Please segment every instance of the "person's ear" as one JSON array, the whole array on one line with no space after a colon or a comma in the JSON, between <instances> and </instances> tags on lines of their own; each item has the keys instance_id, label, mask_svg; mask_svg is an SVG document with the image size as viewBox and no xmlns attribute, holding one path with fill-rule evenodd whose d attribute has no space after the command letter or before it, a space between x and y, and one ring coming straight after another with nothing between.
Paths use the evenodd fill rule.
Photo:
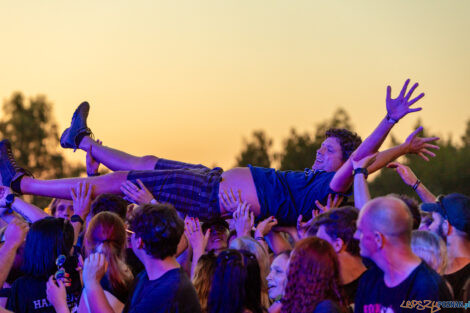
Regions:
<instances>
[{"instance_id":1,"label":"person's ear","mask_svg":"<svg viewBox=\"0 0 470 313\"><path fill-rule=\"evenodd\" d=\"M332 245L336 253L338 254L346 249L346 246L341 238L336 238L333 243L333 245Z\"/></svg>"},{"instance_id":2,"label":"person's ear","mask_svg":"<svg viewBox=\"0 0 470 313\"><path fill-rule=\"evenodd\" d=\"M442 223L442 231L444 236L446 237L450 235L454 231L454 227L453 226L449 224L448 220L444 220Z\"/></svg>"},{"instance_id":3,"label":"person's ear","mask_svg":"<svg viewBox=\"0 0 470 313\"><path fill-rule=\"evenodd\" d=\"M382 233L376 231L375 233L374 231L374 240L378 249L384 248L383 247L385 243L385 239Z\"/></svg>"}]
</instances>

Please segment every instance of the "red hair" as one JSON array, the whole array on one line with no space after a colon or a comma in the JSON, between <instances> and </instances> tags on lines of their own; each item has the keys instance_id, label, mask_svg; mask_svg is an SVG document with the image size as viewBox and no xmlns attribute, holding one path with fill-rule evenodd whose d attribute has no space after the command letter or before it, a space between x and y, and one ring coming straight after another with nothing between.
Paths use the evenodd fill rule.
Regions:
<instances>
[{"instance_id":1,"label":"red hair","mask_svg":"<svg viewBox=\"0 0 470 313\"><path fill-rule=\"evenodd\" d=\"M347 309L347 304L340 285L339 264L335 251L327 241L316 237L309 237L298 241L291 255L290 260L282 308L282 313L311 313L319 303L325 300L330 300L337 303L346 313Z\"/></svg>"},{"instance_id":2,"label":"red hair","mask_svg":"<svg viewBox=\"0 0 470 313\"><path fill-rule=\"evenodd\" d=\"M117 214L109 212L100 212L92 218L87 228L85 235L85 252L87 256L95 252L100 252L104 254L108 263L108 270L106 274L113 288L117 291L124 292L128 292L133 279L133 276L126 264L124 260L124 254L126 246L126 242L127 238L124 224L122 220Z\"/></svg>"}]
</instances>

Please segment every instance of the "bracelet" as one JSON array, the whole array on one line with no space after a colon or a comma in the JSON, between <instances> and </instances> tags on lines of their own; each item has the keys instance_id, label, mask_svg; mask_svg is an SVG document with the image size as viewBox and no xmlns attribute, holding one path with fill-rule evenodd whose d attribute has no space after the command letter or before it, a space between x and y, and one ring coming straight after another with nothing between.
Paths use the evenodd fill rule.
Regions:
<instances>
[{"instance_id":1,"label":"bracelet","mask_svg":"<svg viewBox=\"0 0 470 313\"><path fill-rule=\"evenodd\" d=\"M263 237L255 237L255 240L261 240L266 242L266 239Z\"/></svg>"},{"instance_id":2,"label":"bracelet","mask_svg":"<svg viewBox=\"0 0 470 313\"><path fill-rule=\"evenodd\" d=\"M415 192L416 190L421 183L422 182L418 179L412 187L412 188Z\"/></svg>"},{"instance_id":3,"label":"bracelet","mask_svg":"<svg viewBox=\"0 0 470 313\"><path fill-rule=\"evenodd\" d=\"M394 119L393 119L387 112L386 118L388 122L392 124L395 124L399 121Z\"/></svg>"},{"instance_id":4,"label":"bracelet","mask_svg":"<svg viewBox=\"0 0 470 313\"><path fill-rule=\"evenodd\" d=\"M367 168L357 168L353 170L353 176L357 175L355 174L360 174L360 173L364 174L365 179L367 179L368 175L368 172Z\"/></svg>"}]
</instances>

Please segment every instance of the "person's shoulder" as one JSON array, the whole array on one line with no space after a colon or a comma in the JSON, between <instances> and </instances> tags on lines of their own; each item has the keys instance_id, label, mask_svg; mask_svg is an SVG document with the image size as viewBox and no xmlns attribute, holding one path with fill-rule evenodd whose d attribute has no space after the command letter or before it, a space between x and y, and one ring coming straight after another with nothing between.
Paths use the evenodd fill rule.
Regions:
<instances>
[{"instance_id":1,"label":"person's shoulder","mask_svg":"<svg viewBox=\"0 0 470 313\"><path fill-rule=\"evenodd\" d=\"M437 299L440 300L444 300L447 298L451 299L451 294L445 280L436 272L423 261L413 272L411 275L415 275L412 278L414 293L418 296L428 297L431 300Z\"/></svg>"},{"instance_id":2,"label":"person's shoulder","mask_svg":"<svg viewBox=\"0 0 470 313\"><path fill-rule=\"evenodd\" d=\"M323 301L322 301L316 305L315 309L314 309L313 313L343 313L343 312L338 304L334 301L328 299Z\"/></svg>"}]
</instances>

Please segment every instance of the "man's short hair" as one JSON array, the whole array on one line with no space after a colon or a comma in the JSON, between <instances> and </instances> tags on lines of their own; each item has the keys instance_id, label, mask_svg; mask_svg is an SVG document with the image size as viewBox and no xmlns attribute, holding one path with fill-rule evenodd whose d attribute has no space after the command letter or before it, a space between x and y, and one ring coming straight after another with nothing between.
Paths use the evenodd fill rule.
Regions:
<instances>
[{"instance_id":1,"label":"man's short hair","mask_svg":"<svg viewBox=\"0 0 470 313\"><path fill-rule=\"evenodd\" d=\"M135 236L142 239L144 245L144 249L147 254L157 259L162 260L169 256L175 255L177 251L177 247L184 231L184 222L178 215L174 207L170 204L160 204L154 205L150 204L146 204L134 210L130 223L131 230L135 232Z\"/></svg>"},{"instance_id":2,"label":"man's short hair","mask_svg":"<svg viewBox=\"0 0 470 313\"><path fill-rule=\"evenodd\" d=\"M343 161L348 160L351 155L359 146L362 142L361 137L354 133L346 129L331 128L326 131L325 136L326 138L333 137L337 138L342 149L342 155Z\"/></svg>"},{"instance_id":3,"label":"man's short hair","mask_svg":"<svg viewBox=\"0 0 470 313\"><path fill-rule=\"evenodd\" d=\"M91 212L92 216L94 216L101 212L107 211L115 213L119 216L124 220L126 219L127 207L130 204L120 196L113 194L101 194L95 198L91 205Z\"/></svg>"},{"instance_id":4,"label":"man's short hair","mask_svg":"<svg viewBox=\"0 0 470 313\"><path fill-rule=\"evenodd\" d=\"M340 238L344 243L346 247L346 251L355 256L359 256L360 254L359 241L353 237L356 230L356 223L359 214L359 210L351 206L345 206L327 212L318 216L311 227L308 231L308 236L315 236L317 231L320 226L324 226L326 233L333 239Z\"/></svg>"}]
</instances>

